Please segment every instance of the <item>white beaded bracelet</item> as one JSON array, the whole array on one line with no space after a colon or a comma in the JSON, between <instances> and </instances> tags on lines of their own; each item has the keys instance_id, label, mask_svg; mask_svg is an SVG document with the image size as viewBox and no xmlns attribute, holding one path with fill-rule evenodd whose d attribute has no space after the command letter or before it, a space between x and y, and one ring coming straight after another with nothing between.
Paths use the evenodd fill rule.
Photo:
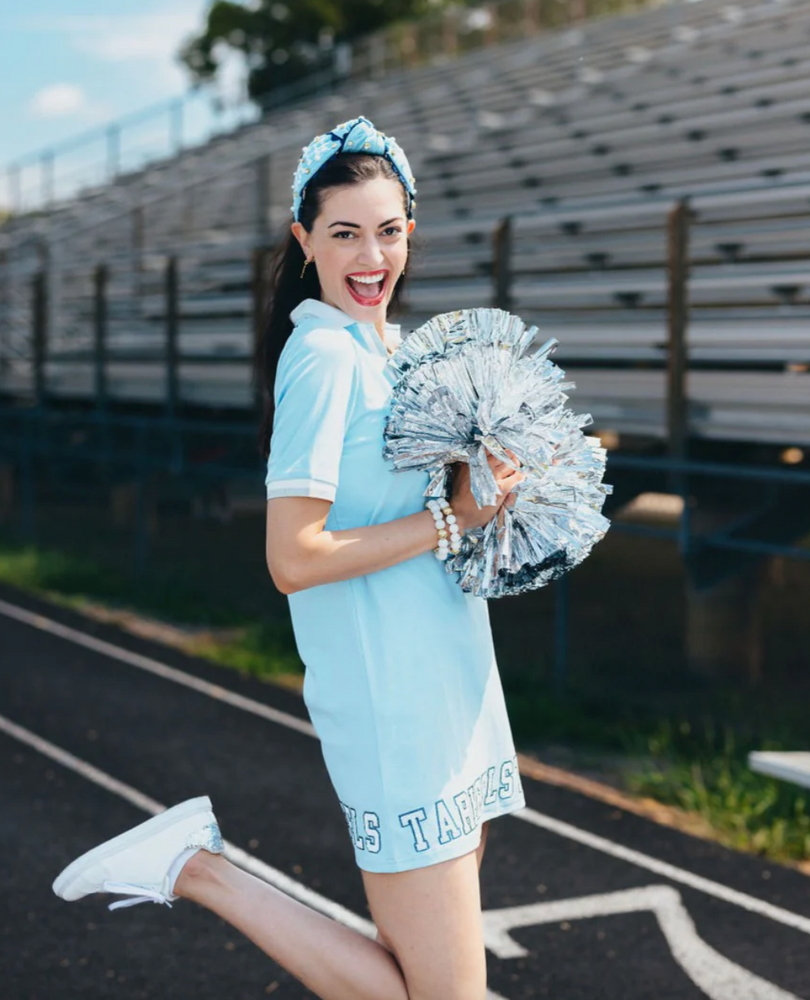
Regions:
<instances>
[{"instance_id":1,"label":"white beaded bracelet","mask_svg":"<svg viewBox=\"0 0 810 1000\"><path fill-rule=\"evenodd\" d=\"M438 535L438 547L432 550L438 559L445 560L450 553L456 554L460 551L461 543L461 536L458 529L457 520L449 503L445 497L427 500L425 508L430 510L433 516Z\"/></svg>"}]
</instances>

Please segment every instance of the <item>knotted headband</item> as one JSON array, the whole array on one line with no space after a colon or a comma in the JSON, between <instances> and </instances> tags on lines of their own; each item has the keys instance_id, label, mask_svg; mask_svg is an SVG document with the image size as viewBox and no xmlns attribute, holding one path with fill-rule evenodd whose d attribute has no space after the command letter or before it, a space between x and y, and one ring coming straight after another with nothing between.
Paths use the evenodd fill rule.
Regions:
<instances>
[{"instance_id":1,"label":"knotted headband","mask_svg":"<svg viewBox=\"0 0 810 1000\"><path fill-rule=\"evenodd\" d=\"M415 182L407 158L393 136L387 136L375 128L370 120L361 115L337 126L330 131L317 136L306 146L302 148L303 154L296 169L292 186L295 198L291 207L295 221L299 221L300 208L308 183L320 167L334 156L342 152L359 152L383 156L390 161L408 194L407 218L412 218L416 191Z\"/></svg>"}]
</instances>

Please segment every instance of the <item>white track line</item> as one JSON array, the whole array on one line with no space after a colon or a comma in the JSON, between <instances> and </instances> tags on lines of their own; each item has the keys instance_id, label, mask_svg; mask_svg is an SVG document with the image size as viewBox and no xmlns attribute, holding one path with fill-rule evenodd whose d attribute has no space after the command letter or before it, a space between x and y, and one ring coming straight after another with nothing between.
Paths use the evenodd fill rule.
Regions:
<instances>
[{"instance_id":1,"label":"white track line","mask_svg":"<svg viewBox=\"0 0 810 1000\"><path fill-rule=\"evenodd\" d=\"M616 858L623 860L661 876L780 923L810 935L810 919L759 899L650 856L541 813L528 807L511 814L536 826Z\"/></svg>"},{"instance_id":2,"label":"white track line","mask_svg":"<svg viewBox=\"0 0 810 1000\"><path fill-rule=\"evenodd\" d=\"M40 615L15 606L0 598L0 613L20 622L57 636L170 681L177 683L242 710L316 738L316 732L310 723L286 712L281 711L169 666L152 658L135 653Z\"/></svg>"},{"instance_id":3,"label":"white track line","mask_svg":"<svg viewBox=\"0 0 810 1000\"><path fill-rule=\"evenodd\" d=\"M0 731L29 746L68 769L152 815L162 813L167 807L134 788L6 718L0 714ZM358 916L348 909L310 889L232 844L226 842L226 855L229 860L300 901L336 920L372 938L377 934L374 924Z\"/></svg>"},{"instance_id":4,"label":"white track line","mask_svg":"<svg viewBox=\"0 0 810 1000\"><path fill-rule=\"evenodd\" d=\"M518 958L528 955L529 951L510 935L513 930L524 927L632 913L649 912L654 915L674 960L688 977L709 1000L801 1000L797 996L758 976L722 955L701 939L677 889L667 885L654 885L614 892L487 911L483 914L487 947L502 959Z\"/></svg>"},{"instance_id":5,"label":"white track line","mask_svg":"<svg viewBox=\"0 0 810 1000\"><path fill-rule=\"evenodd\" d=\"M373 922L359 916L340 904L318 893L229 842L225 841L225 855L229 861L317 911L373 940L376 936L377 928ZM165 811L166 806L27 729L0 715L0 731L37 751L57 763L152 815ZM501 996L488 990L486 1000L505 1000Z\"/></svg>"},{"instance_id":6,"label":"white track line","mask_svg":"<svg viewBox=\"0 0 810 1000\"><path fill-rule=\"evenodd\" d=\"M508 815L632 864L711 896L810 935L810 919L660 860L531 809L525 808ZM0 598L0 613L11 618L184 686L258 716L316 738L312 725L288 713L277 710L252 699L235 693L155 660L132 652L11 604Z\"/></svg>"}]
</instances>

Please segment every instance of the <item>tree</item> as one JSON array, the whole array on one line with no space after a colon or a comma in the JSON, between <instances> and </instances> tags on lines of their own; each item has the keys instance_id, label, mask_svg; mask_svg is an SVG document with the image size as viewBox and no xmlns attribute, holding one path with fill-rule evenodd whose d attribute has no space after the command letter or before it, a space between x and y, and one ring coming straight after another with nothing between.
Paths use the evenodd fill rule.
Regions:
<instances>
[{"instance_id":1,"label":"tree","mask_svg":"<svg viewBox=\"0 0 810 1000\"><path fill-rule=\"evenodd\" d=\"M188 40L179 52L180 61L187 67L195 85L215 81L224 49L236 50L243 55L248 71L247 83L249 96L257 101L276 87L292 82L320 68L331 64L333 45L347 42L395 21L415 17L448 5L447 0L289 0L285 2L258 0L252 3L238 3L231 0L214 0L207 12L206 24L201 34Z\"/></svg>"}]
</instances>

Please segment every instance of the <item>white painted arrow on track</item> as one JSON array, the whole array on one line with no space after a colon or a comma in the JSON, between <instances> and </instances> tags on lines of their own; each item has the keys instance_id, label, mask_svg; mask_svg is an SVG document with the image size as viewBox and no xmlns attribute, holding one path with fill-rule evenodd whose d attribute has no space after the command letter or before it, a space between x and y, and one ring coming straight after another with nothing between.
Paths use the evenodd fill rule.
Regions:
<instances>
[{"instance_id":1,"label":"white painted arrow on track","mask_svg":"<svg viewBox=\"0 0 810 1000\"><path fill-rule=\"evenodd\" d=\"M650 911L656 918L674 958L694 984L712 1000L803 1000L757 976L721 955L700 937L678 891L671 886L655 885L634 889L486 911L483 912L485 943L488 949L503 960L528 955L528 951L509 932L516 928L597 917Z\"/></svg>"}]
</instances>

